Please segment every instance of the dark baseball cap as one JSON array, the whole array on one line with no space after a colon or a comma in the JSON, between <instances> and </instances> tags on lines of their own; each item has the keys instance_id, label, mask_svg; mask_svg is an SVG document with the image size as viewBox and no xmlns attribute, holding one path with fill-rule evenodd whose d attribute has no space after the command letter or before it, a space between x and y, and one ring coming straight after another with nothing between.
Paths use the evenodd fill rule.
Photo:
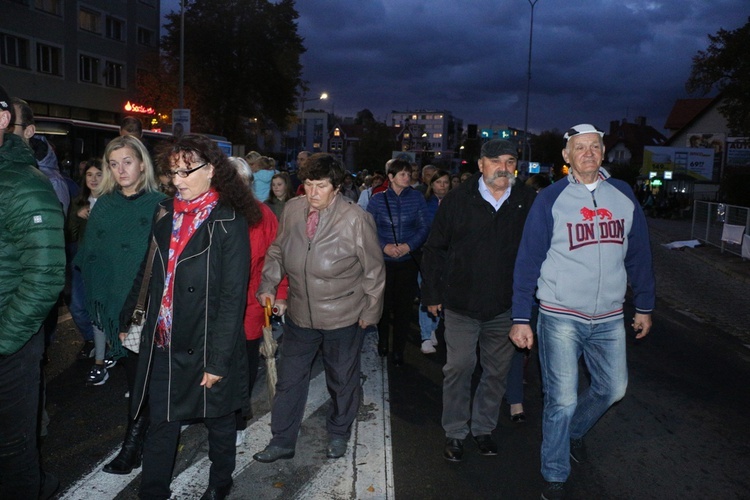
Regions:
<instances>
[{"instance_id":1,"label":"dark baseball cap","mask_svg":"<svg viewBox=\"0 0 750 500\"><path fill-rule=\"evenodd\" d=\"M484 157L495 158L504 155L510 155L517 159L518 154L516 149L512 143L503 139L492 139L482 145L480 157Z\"/></svg>"}]
</instances>

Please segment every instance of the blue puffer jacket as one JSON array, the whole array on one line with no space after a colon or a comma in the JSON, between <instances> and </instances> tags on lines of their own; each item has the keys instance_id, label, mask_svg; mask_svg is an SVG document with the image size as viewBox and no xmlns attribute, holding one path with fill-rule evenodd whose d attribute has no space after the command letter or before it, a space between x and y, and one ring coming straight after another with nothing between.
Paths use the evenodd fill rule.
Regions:
<instances>
[{"instance_id":1,"label":"blue puffer jacket","mask_svg":"<svg viewBox=\"0 0 750 500\"><path fill-rule=\"evenodd\" d=\"M398 196L390 186L387 190L374 194L367 205L367 210L375 219L381 250L389 243L408 244L412 252L419 251L427 238L429 231L426 202L423 194L410 187L405 188ZM411 256L407 254L397 259L384 255L384 261L399 262L409 260Z\"/></svg>"},{"instance_id":2,"label":"blue puffer jacket","mask_svg":"<svg viewBox=\"0 0 750 500\"><path fill-rule=\"evenodd\" d=\"M11 134L6 134L0 150L0 355L9 355L19 351L39 329L63 287L65 279L65 261L63 227L64 221L62 210L49 181L35 166L35 161L31 151L19 138Z\"/></svg>"}]
</instances>

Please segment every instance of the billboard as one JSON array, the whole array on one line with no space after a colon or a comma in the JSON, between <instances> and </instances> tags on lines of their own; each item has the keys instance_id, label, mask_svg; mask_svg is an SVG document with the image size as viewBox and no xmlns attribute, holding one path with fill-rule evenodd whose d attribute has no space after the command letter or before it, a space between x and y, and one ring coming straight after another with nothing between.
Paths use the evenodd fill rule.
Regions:
<instances>
[{"instance_id":1,"label":"billboard","mask_svg":"<svg viewBox=\"0 0 750 500\"><path fill-rule=\"evenodd\" d=\"M686 174L698 180L719 180L714 178L714 149L704 148L645 146L643 165L641 173L646 176L651 172L655 172L659 175L663 175L664 171L671 171L677 174Z\"/></svg>"},{"instance_id":2,"label":"billboard","mask_svg":"<svg viewBox=\"0 0 750 500\"><path fill-rule=\"evenodd\" d=\"M726 143L726 166L731 167L750 167L750 137L728 137Z\"/></svg>"}]
</instances>

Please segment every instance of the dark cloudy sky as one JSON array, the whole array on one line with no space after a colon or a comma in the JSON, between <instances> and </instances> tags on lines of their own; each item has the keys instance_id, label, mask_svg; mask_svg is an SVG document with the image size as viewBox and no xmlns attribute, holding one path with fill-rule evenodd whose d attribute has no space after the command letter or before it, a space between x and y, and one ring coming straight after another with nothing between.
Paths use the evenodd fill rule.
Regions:
<instances>
[{"instance_id":1,"label":"dark cloudy sky","mask_svg":"<svg viewBox=\"0 0 750 500\"><path fill-rule=\"evenodd\" d=\"M302 59L304 67L303 79L309 82L311 97L325 90L331 99L321 104L308 102L307 107L334 108L337 115L351 116L366 107L379 119L390 121L390 112L423 109L449 110L466 124L505 124L524 129L531 6L528 0L297 0L299 30L307 50ZM690 71L692 56L709 45L708 36L723 28L731 31L744 25L750 14L750 0L538 0L534 9L534 22L529 129L535 132L555 128L563 130L578 122L591 122L606 130L610 120L647 116L648 123L661 130L675 99L688 97L684 86ZM163 2L163 11L168 10L173 0Z\"/></svg>"}]
</instances>

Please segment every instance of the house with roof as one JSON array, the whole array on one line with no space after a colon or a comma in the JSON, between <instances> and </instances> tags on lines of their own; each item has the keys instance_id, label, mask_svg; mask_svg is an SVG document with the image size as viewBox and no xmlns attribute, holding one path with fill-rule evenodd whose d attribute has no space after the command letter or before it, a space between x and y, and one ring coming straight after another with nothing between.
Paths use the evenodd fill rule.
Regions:
<instances>
[{"instance_id":1,"label":"house with roof","mask_svg":"<svg viewBox=\"0 0 750 500\"><path fill-rule=\"evenodd\" d=\"M609 131L603 138L606 152L606 163L612 165L633 165L640 166L643 162L644 146L663 146L667 139L664 135L648 124L645 116L638 116L632 124L625 119L611 121Z\"/></svg>"},{"instance_id":2,"label":"house with roof","mask_svg":"<svg viewBox=\"0 0 750 500\"><path fill-rule=\"evenodd\" d=\"M716 181L720 181L725 163L725 152L728 138L730 133L726 118L720 113L718 109L723 100L721 94L711 98L685 99L677 99L665 123L665 127L671 134L664 146L683 148L709 148L714 150L713 174L712 179Z\"/></svg>"}]
</instances>

